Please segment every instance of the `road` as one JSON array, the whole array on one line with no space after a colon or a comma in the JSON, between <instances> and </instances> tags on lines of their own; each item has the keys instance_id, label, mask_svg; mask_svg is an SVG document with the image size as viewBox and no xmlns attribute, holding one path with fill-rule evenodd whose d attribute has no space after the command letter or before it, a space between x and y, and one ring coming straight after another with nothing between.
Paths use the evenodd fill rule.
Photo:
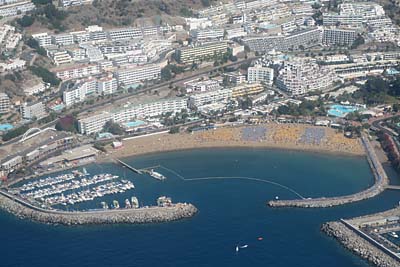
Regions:
<instances>
[{"instance_id":1,"label":"road","mask_svg":"<svg viewBox=\"0 0 400 267\"><path fill-rule=\"evenodd\" d=\"M78 109L72 109L68 111L71 113L75 111L79 113L83 113L89 111L93 111L108 104L112 102L125 101L129 98L139 94L160 89L169 86L172 82L172 84L186 81L191 80L197 77L207 74L212 71L215 71L221 68L228 67L232 67L240 65L244 63L248 63L260 57L254 56L256 57L252 57L242 60L241 60L209 69L205 70L201 70L192 74L165 82L158 84L145 88L137 90L131 93L119 95L115 97L102 101L97 102L91 105L88 105L82 108ZM44 129L49 127L53 127L56 123L57 119L47 123L36 127L40 129ZM21 138L21 136L15 138L8 141L1 143L4 145L10 144L18 142Z\"/></svg>"},{"instance_id":2,"label":"road","mask_svg":"<svg viewBox=\"0 0 400 267\"><path fill-rule=\"evenodd\" d=\"M158 84L145 88L137 90L129 94L123 94L112 98L105 101L95 103L92 105L83 107L83 109L79 109L79 114L89 110L93 110L99 107L101 107L111 102L116 102L122 100L126 101L127 98L143 93L160 89L169 85L194 79L195 78L209 73L210 72L215 71L221 68L227 67L231 67L239 65L250 62L261 57L252 57L250 58L231 63L223 65L209 69L196 72L188 76L178 78L165 82Z\"/></svg>"}]
</instances>

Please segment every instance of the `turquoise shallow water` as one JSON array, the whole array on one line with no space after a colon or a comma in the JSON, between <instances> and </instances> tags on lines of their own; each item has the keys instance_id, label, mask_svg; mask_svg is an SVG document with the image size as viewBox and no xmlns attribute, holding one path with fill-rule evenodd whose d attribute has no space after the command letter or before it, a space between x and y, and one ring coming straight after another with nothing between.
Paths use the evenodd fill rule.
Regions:
<instances>
[{"instance_id":1,"label":"turquoise shallow water","mask_svg":"<svg viewBox=\"0 0 400 267\"><path fill-rule=\"evenodd\" d=\"M391 208L398 202L400 194L395 191L388 191L376 198L358 203L329 209L274 209L266 207L265 202L277 196L281 198L296 198L295 194L285 189L273 185L255 181L237 180L208 180L184 181L166 170L158 169L169 178L163 182L144 176L138 176L113 164L89 165L87 170L93 174L97 172L111 172L132 180L137 188L120 196L121 200L135 194L143 204L153 204L158 195L169 195L176 201L186 201L194 204L201 210L194 218L166 224L69 227L44 225L18 219L6 213L0 212L1 266L154 266L158 265L169 266L299 266L368 266L368 264L345 250L334 240L327 237L319 231L320 225L325 221L365 214ZM212 149L148 155L126 160L137 167L161 165L171 169L188 179L215 176L243 176L271 180L287 186L307 197L349 194L367 187L374 181L365 158L347 157L309 153L272 150L224 149ZM235 244L249 244L248 248L235 253ZM75 208L91 208L93 205L81 205ZM264 237L263 242L256 239L260 236ZM117 198L111 195L107 201Z\"/></svg>"}]
</instances>

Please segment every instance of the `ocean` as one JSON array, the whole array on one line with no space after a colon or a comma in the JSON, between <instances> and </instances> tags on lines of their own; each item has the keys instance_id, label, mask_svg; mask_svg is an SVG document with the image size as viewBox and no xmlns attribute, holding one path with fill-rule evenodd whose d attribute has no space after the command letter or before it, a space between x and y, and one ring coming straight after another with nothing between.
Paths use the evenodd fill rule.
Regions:
<instances>
[{"instance_id":1,"label":"ocean","mask_svg":"<svg viewBox=\"0 0 400 267\"><path fill-rule=\"evenodd\" d=\"M200 212L193 218L162 224L82 226L71 227L46 225L19 219L5 212L0 212L0 245L1 251L0 266L113 266L152 267L160 265L173 267L188 266L252 266L301 267L322 266L326 267L369 266L366 262L341 247L339 243L320 232L320 227L323 222L381 211L394 207L399 201L400 191L387 191L376 198L344 206L324 209L295 209L291 208L275 209L266 206L266 201L278 197L282 199L298 197L295 192L305 197L332 196L353 193L368 187L374 182L366 159L359 157L343 156L304 152L257 149L209 149L146 155L124 159L137 168L161 165L157 170L168 178L164 181L159 181L147 176L140 176L112 163L92 164L85 168L92 174L107 172L119 175L134 182L136 188L117 197L113 195L103 199L109 203L117 198L122 205L124 199L133 195L138 197L142 205L154 205L157 197L161 195L171 196L174 202L190 202L197 206ZM211 177L249 177L277 183L290 189L274 184L254 180L222 178L215 179ZM78 209L101 207L97 199L92 203L72 207ZM248 247L235 252L236 245L248 245Z\"/></svg>"}]
</instances>

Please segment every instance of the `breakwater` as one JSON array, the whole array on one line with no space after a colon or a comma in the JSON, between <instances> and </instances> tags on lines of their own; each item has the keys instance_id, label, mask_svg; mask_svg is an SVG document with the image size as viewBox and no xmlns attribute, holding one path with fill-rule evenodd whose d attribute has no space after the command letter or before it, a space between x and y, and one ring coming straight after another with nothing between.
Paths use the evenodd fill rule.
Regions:
<instances>
[{"instance_id":1,"label":"breakwater","mask_svg":"<svg viewBox=\"0 0 400 267\"><path fill-rule=\"evenodd\" d=\"M313 208L320 208L336 206L359 201L374 197L384 191L389 183L389 180L384 169L375 152L367 136L363 133L361 140L362 143L367 155L367 159L371 169L375 178L374 185L363 191L354 194L336 197L331 197L309 198L305 199L285 200L273 200L268 202L267 204L272 207L290 207Z\"/></svg>"},{"instance_id":2,"label":"breakwater","mask_svg":"<svg viewBox=\"0 0 400 267\"><path fill-rule=\"evenodd\" d=\"M73 212L54 210L47 210L34 206L3 191L0 191L0 208L15 215L20 218L29 219L37 222L50 224L73 225L104 224L134 224L155 223L168 222L191 217L195 215L198 210L194 205L185 203L179 203L166 207L146 207L135 209L121 209L107 210L85 211L77 211Z\"/></svg>"},{"instance_id":3,"label":"breakwater","mask_svg":"<svg viewBox=\"0 0 400 267\"><path fill-rule=\"evenodd\" d=\"M321 230L329 236L336 238L344 247L363 258L367 260L371 263L379 267L396 267L400 266L400 263L369 242L347 227L344 223L340 222L329 222L322 225Z\"/></svg>"}]
</instances>

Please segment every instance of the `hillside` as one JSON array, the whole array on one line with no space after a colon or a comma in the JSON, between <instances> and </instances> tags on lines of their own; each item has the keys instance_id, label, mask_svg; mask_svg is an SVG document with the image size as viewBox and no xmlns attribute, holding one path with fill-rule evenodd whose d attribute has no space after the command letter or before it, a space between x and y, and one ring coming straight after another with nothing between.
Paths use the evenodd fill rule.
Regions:
<instances>
[{"instance_id":1,"label":"hillside","mask_svg":"<svg viewBox=\"0 0 400 267\"><path fill-rule=\"evenodd\" d=\"M121 0L117 1L113 0L94 0L92 5L79 6L66 9L66 16L61 22L64 31L77 30L81 29L89 25L97 24L106 28L130 26L144 26L157 25L162 22L175 23L182 23L182 16L187 15L197 10L201 9L210 4L219 2L215 0ZM51 31L51 26L47 25L41 20L36 19L32 26L26 27L27 33L33 33L43 31L48 27Z\"/></svg>"}]
</instances>

